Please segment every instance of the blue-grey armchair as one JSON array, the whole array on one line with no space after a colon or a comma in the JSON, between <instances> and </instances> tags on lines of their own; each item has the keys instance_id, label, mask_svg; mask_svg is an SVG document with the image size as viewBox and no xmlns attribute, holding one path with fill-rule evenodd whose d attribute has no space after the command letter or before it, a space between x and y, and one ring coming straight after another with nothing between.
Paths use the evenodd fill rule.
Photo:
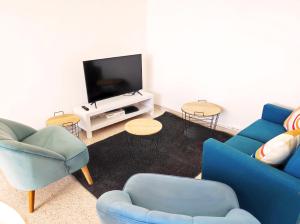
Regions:
<instances>
[{"instance_id":1,"label":"blue-grey armchair","mask_svg":"<svg viewBox=\"0 0 300 224\"><path fill-rule=\"evenodd\" d=\"M235 192L228 186L219 182L198 180L195 179L155 174L137 174L130 178L122 191L117 190L108 192L102 195L97 202L97 211L102 224L258 224L260 223L256 218L246 211L239 208L239 204Z\"/></svg>"},{"instance_id":2,"label":"blue-grey armchair","mask_svg":"<svg viewBox=\"0 0 300 224\"><path fill-rule=\"evenodd\" d=\"M20 190L28 191L29 203L29 212L34 212L34 204L35 190L41 188L66 176L80 169L81 169L89 184L93 184L87 165L89 158L87 147L78 139L61 127L55 126L48 127L41 130L37 131L30 127L16 122L4 119L0 119L0 168L11 185Z\"/></svg>"}]
</instances>

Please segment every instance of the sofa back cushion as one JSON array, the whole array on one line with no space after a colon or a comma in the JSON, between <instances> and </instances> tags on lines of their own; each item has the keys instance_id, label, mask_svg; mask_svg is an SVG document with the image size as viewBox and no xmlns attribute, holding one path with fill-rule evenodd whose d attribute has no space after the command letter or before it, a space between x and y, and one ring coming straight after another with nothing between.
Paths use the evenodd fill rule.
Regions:
<instances>
[{"instance_id":1,"label":"sofa back cushion","mask_svg":"<svg viewBox=\"0 0 300 224\"><path fill-rule=\"evenodd\" d=\"M263 108L263 110L262 119L275 123L282 125L287 117L292 113L292 111L286 108L285 108L271 104L265 104Z\"/></svg>"},{"instance_id":2,"label":"sofa back cushion","mask_svg":"<svg viewBox=\"0 0 300 224\"><path fill-rule=\"evenodd\" d=\"M294 153L288 161L284 168L284 171L289 174L298 178L300 178L300 147L298 147L295 151Z\"/></svg>"}]
</instances>

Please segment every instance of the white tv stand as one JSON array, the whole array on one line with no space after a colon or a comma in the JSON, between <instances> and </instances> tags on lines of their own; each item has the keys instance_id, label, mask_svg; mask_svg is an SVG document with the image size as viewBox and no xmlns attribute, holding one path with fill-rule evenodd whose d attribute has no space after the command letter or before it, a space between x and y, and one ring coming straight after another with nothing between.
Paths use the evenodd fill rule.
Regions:
<instances>
[{"instance_id":1,"label":"white tv stand","mask_svg":"<svg viewBox=\"0 0 300 224\"><path fill-rule=\"evenodd\" d=\"M153 94L143 91L139 91L143 94L141 95L137 93L134 95L123 95L110 98L99 101L97 101L97 108L93 105L84 105L89 108L89 111L84 110L81 106L74 108L73 113L80 117L79 127L86 131L87 138L92 138L92 131L94 131L113 124L122 121L142 114L147 113L153 114L154 108ZM106 118L103 113L113 110L125 107L131 105L136 106L139 110L135 112L110 118Z\"/></svg>"}]
</instances>

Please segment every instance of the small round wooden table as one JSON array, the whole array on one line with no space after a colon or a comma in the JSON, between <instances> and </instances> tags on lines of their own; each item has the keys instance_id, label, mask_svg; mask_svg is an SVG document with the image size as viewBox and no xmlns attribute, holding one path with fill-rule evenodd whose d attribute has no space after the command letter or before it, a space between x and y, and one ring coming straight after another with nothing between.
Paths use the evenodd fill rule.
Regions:
<instances>
[{"instance_id":1,"label":"small round wooden table","mask_svg":"<svg viewBox=\"0 0 300 224\"><path fill-rule=\"evenodd\" d=\"M47 126L56 125L57 125L61 126L65 128L71 133L77 137L79 138L79 129L78 124L80 120L81 119L77 116L73 114L64 114L63 110L58 112L55 112L53 117L49 118L46 123L47 123Z\"/></svg>"},{"instance_id":2,"label":"small round wooden table","mask_svg":"<svg viewBox=\"0 0 300 224\"><path fill-rule=\"evenodd\" d=\"M159 135L155 135L160 132L163 126L162 125L159 121L153 119L143 118L138 118L140 119L135 119L130 121L125 124L125 131L132 135L139 137L139 141L138 141L142 146L142 137L152 136L152 144L153 142L155 147L157 150L159 139ZM133 145L129 134L128 139L128 141L129 145Z\"/></svg>"},{"instance_id":3,"label":"small round wooden table","mask_svg":"<svg viewBox=\"0 0 300 224\"><path fill-rule=\"evenodd\" d=\"M208 127L214 130L216 129L220 113L222 112L222 108L216 104L208 102L204 100L200 100L200 101L189 102L184 104L181 109L182 111L182 117L185 121L184 128L186 134L190 125L190 121L197 120L205 122L208 122Z\"/></svg>"}]
</instances>

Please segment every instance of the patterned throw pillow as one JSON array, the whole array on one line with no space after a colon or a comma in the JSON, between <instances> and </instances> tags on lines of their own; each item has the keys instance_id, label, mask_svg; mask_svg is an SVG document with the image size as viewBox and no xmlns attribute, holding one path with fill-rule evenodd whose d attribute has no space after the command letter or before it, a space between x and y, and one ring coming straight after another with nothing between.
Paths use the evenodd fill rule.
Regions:
<instances>
[{"instance_id":1,"label":"patterned throw pillow","mask_svg":"<svg viewBox=\"0 0 300 224\"><path fill-rule=\"evenodd\" d=\"M293 152L300 144L300 129L289 131L287 132L279 135L275 137L262 146L257 150L255 154L255 158L265 163L272 165L279 165L283 163Z\"/></svg>"},{"instance_id":2,"label":"patterned throw pillow","mask_svg":"<svg viewBox=\"0 0 300 224\"><path fill-rule=\"evenodd\" d=\"M287 131L293 130L300 129L300 107L296 109L291 113L291 114L284 122L284 126Z\"/></svg>"}]
</instances>

